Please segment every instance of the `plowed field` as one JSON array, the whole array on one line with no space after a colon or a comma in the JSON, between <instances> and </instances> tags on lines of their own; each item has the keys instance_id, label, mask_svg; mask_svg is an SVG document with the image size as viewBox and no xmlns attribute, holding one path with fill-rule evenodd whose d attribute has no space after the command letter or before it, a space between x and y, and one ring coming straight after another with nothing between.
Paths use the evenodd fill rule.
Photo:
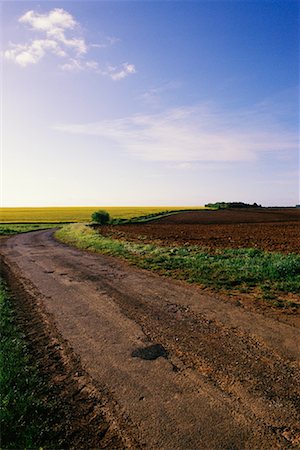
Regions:
<instances>
[{"instance_id":1,"label":"plowed field","mask_svg":"<svg viewBox=\"0 0 300 450\"><path fill-rule=\"evenodd\" d=\"M134 241L151 242L155 241L161 245L182 245L186 244L203 246L213 250L217 248L257 248L269 251L276 251L286 253L296 252L300 254L300 209L292 208L259 208L259 209L204 211L179 213L154 221L142 224L133 224L101 228L101 233L115 237Z\"/></svg>"}]
</instances>

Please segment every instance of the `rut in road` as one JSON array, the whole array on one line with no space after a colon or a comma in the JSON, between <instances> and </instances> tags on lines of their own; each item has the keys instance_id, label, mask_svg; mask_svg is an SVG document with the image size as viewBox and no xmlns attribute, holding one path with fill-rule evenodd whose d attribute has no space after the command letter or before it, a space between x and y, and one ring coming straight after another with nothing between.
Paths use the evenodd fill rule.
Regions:
<instances>
[{"instance_id":1,"label":"rut in road","mask_svg":"<svg viewBox=\"0 0 300 450\"><path fill-rule=\"evenodd\" d=\"M203 294L199 288L166 279L135 268L113 258L80 251L58 243L53 238L53 231L42 231L15 236L2 244L1 251L7 263L18 275L27 290L37 289L48 312L54 318L57 328L80 358L82 366L97 384L106 388L117 407L111 412L128 442L138 442L141 447L156 448L292 448L300 445L299 358L300 354L299 329L286 323L229 304L216 297Z\"/></svg>"}]
</instances>

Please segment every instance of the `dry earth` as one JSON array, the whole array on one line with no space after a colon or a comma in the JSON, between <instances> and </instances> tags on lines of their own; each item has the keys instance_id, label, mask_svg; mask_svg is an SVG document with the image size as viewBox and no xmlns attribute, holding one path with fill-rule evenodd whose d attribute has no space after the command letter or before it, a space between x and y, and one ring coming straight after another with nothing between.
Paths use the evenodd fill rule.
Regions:
<instances>
[{"instance_id":1,"label":"dry earth","mask_svg":"<svg viewBox=\"0 0 300 450\"><path fill-rule=\"evenodd\" d=\"M70 420L70 440L64 447L85 448L136 448L209 449L298 448L300 444L300 339L299 328L287 321L225 302L219 297L206 294L198 288L164 278L130 266L114 258L80 251L60 244L53 239L53 231L42 231L15 236L1 242L1 253L18 297L23 301L30 321L35 314L39 330L34 330L29 322L37 347L41 333L47 330L48 341L52 341L52 357L66 368L53 379L59 388L68 377L73 389L66 397L77 411L75 423ZM46 343L41 339L40 352Z\"/></svg>"}]
</instances>

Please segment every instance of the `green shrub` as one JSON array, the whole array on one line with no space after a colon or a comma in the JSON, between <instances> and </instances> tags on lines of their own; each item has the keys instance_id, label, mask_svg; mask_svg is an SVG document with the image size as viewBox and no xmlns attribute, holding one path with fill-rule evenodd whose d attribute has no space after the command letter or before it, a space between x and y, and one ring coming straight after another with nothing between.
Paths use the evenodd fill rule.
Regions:
<instances>
[{"instance_id":1,"label":"green shrub","mask_svg":"<svg viewBox=\"0 0 300 450\"><path fill-rule=\"evenodd\" d=\"M110 222L110 216L108 212L104 210L99 210L95 212L94 212L91 217L92 221L97 223L101 225L104 225Z\"/></svg>"}]
</instances>

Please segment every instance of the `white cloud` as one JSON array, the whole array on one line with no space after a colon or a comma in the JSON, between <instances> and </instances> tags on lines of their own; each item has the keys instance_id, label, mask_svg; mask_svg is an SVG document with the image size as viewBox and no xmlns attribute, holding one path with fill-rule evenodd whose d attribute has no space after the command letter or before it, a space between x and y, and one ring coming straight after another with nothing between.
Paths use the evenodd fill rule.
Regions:
<instances>
[{"instance_id":1,"label":"white cloud","mask_svg":"<svg viewBox=\"0 0 300 450\"><path fill-rule=\"evenodd\" d=\"M19 18L19 23L25 23L31 25L32 29L46 32L54 35L56 31L60 31L68 29L73 29L78 24L74 19L71 14L64 10L59 8L56 8L49 12L50 13L42 14L37 13L32 10L29 11Z\"/></svg>"},{"instance_id":2,"label":"white cloud","mask_svg":"<svg viewBox=\"0 0 300 450\"><path fill-rule=\"evenodd\" d=\"M97 71L99 70L99 66L98 62L91 60L90 61L86 61L85 65L86 67L86 68Z\"/></svg>"},{"instance_id":3,"label":"white cloud","mask_svg":"<svg viewBox=\"0 0 300 450\"><path fill-rule=\"evenodd\" d=\"M67 38L65 34L66 30L74 30L79 25L72 16L71 14L64 10L59 8L56 8L45 14L40 14L31 10L29 11L19 18L19 22L30 25L32 31L35 31L45 33L48 39L53 39L58 43L71 48L79 55L83 54L87 52L87 46L83 38L75 37Z\"/></svg>"},{"instance_id":4,"label":"white cloud","mask_svg":"<svg viewBox=\"0 0 300 450\"><path fill-rule=\"evenodd\" d=\"M10 49L4 52L4 56L8 59L12 60L21 66L24 67L30 64L35 64L49 51L56 55L61 57L65 57L66 55L65 51L60 48L56 41L48 39L37 39L28 44L23 45L19 44L12 45Z\"/></svg>"},{"instance_id":5,"label":"white cloud","mask_svg":"<svg viewBox=\"0 0 300 450\"><path fill-rule=\"evenodd\" d=\"M75 28L79 28L79 24L75 20L72 15L60 8L56 8L45 14L40 14L31 10L27 12L19 18L19 22L30 27L31 32L38 33L43 37L36 38L24 44L10 44L10 48L4 52L4 56L23 67L32 64L37 64L47 53L51 53L59 57L70 59L70 63L76 58L87 53L87 45L81 36L75 36L67 37L65 32L69 31L74 32Z\"/></svg>"},{"instance_id":6,"label":"white cloud","mask_svg":"<svg viewBox=\"0 0 300 450\"><path fill-rule=\"evenodd\" d=\"M30 31L35 34L39 33L39 38L35 38L24 44L17 44L11 43L9 47L4 53L5 58L14 62L22 67L38 63L44 57L49 53L51 53L61 58L65 58L65 62L59 66L62 70L68 71L91 70L98 74L109 76L114 80L120 80L131 74L136 72L134 64L124 63L121 68L109 66L109 69L101 69L98 62L86 58L87 53L91 47L96 47L103 48L116 43L119 39L112 37L107 37L103 43L99 44L87 44L85 40L81 35L80 25L70 13L61 8L56 8L46 13L39 13L32 10L28 11L19 18L19 22L30 27Z\"/></svg>"},{"instance_id":7,"label":"white cloud","mask_svg":"<svg viewBox=\"0 0 300 450\"><path fill-rule=\"evenodd\" d=\"M112 141L121 149L135 158L151 161L161 161L187 164L181 167L188 167L188 163L203 161L212 162L248 162L255 161L268 152L272 152L279 157L286 156L298 149L298 138L297 134L284 129L272 120L267 120L255 112L233 115L217 109L209 104L197 107L185 107L168 110L162 113L149 115L137 115L127 118L84 124L75 124L55 126L57 130L73 133L98 136Z\"/></svg>"},{"instance_id":8,"label":"white cloud","mask_svg":"<svg viewBox=\"0 0 300 450\"><path fill-rule=\"evenodd\" d=\"M84 69L84 67L81 62L80 60L74 59L69 59L68 62L65 63L60 66L63 71L80 71Z\"/></svg>"},{"instance_id":9,"label":"white cloud","mask_svg":"<svg viewBox=\"0 0 300 450\"><path fill-rule=\"evenodd\" d=\"M72 72L87 70L94 72L101 75L108 76L115 81L121 80L131 74L136 73L134 65L128 65L127 63L123 64L121 68L114 67L110 66L106 69L102 69L97 61L72 58L65 63L60 66L62 70L67 71L74 71Z\"/></svg>"},{"instance_id":10,"label":"white cloud","mask_svg":"<svg viewBox=\"0 0 300 450\"><path fill-rule=\"evenodd\" d=\"M99 69L99 65L96 61L90 60L69 59L67 63L65 63L60 66L62 70L67 71L75 71L90 70L98 72L96 73L101 73L101 70Z\"/></svg>"},{"instance_id":11,"label":"white cloud","mask_svg":"<svg viewBox=\"0 0 300 450\"><path fill-rule=\"evenodd\" d=\"M99 48L101 49L106 48L115 44L121 41L120 40L120 39L115 37L109 36L108 36L100 43L94 44L90 44L90 47Z\"/></svg>"},{"instance_id":12,"label":"white cloud","mask_svg":"<svg viewBox=\"0 0 300 450\"><path fill-rule=\"evenodd\" d=\"M136 73L136 70L134 65L126 62L122 64L122 69L111 66L109 66L108 71L109 76L114 80L120 80L128 76L128 75Z\"/></svg>"}]
</instances>

